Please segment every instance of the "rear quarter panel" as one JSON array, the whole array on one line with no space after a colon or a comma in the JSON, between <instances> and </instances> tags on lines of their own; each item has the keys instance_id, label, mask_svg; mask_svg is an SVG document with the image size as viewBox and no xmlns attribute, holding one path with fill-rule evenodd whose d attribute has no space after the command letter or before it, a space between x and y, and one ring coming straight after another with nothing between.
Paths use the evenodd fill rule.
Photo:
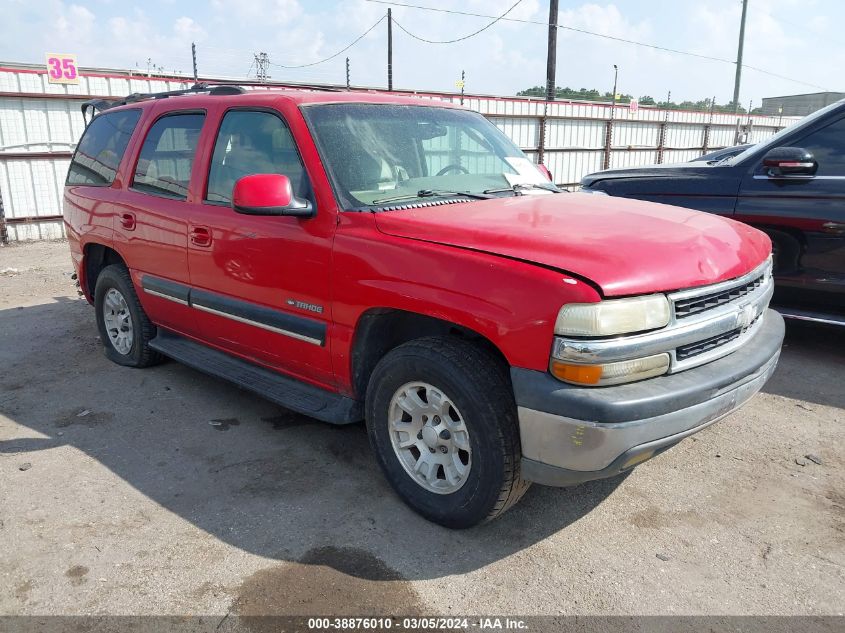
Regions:
<instances>
[{"instance_id":1,"label":"rear quarter panel","mask_svg":"<svg viewBox=\"0 0 845 633\"><path fill-rule=\"evenodd\" d=\"M63 198L63 210L64 222L72 260L81 286L83 290L87 288L84 265L85 247L90 244L99 244L113 248L114 242L114 234L113 225L116 205L121 194L120 190L110 187L74 186L66 186ZM86 298L91 302L91 298L86 294Z\"/></svg>"},{"instance_id":2,"label":"rear quarter panel","mask_svg":"<svg viewBox=\"0 0 845 633\"><path fill-rule=\"evenodd\" d=\"M138 145L138 132L143 127L149 108L145 108L135 128L118 166L114 181L108 186L74 185L65 185L63 196L63 217L72 259L78 275L81 288L87 290L84 266L85 248L91 244L99 244L118 251L125 261L125 256L115 244L115 221L123 194L123 185L126 175L127 167ZM94 299L86 294L90 303Z\"/></svg>"}]
</instances>

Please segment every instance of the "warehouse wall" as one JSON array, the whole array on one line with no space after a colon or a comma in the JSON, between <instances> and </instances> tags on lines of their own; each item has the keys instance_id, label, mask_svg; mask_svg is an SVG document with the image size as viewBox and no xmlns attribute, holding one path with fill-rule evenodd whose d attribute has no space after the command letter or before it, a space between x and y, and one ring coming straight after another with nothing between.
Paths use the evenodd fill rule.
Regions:
<instances>
[{"instance_id":1,"label":"warehouse wall","mask_svg":"<svg viewBox=\"0 0 845 633\"><path fill-rule=\"evenodd\" d=\"M181 80L164 80L123 76L103 72L98 74L82 71L80 84L73 86L49 84L45 71L28 68L14 68L0 65L0 203L5 221L3 227L7 241L60 238L65 232L60 218L62 189L72 152L85 127L80 108L82 101L94 97L121 97L134 92L151 92L179 89L188 84Z\"/></svg>"},{"instance_id":2,"label":"warehouse wall","mask_svg":"<svg viewBox=\"0 0 845 633\"><path fill-rule=\"evenodd\" d=\"M75 86L49 84L44 68L0 65L0 238L10 241L57 238L63 236L61 201L62 189L71 154L85 127L79 105L91 97L122 97L132 93L159 92L187 87L191 82L183 78L146 78L119 71L80 69L81 83ZM463 105L483 113L536 162L542 158L559 185L574 186L585 174L608 167L687 161L708 151L733 144L737 121L733 115L683 111L668 111L642 107L634 113L626 106L617 106L612 113L609 104L558 102L547 103L536 99L467 96ZM759 142L798 118L770 116L745 117L741 120L751 142ZM459 95L435 93L415 93L419 98L460 102Z\"/></svg>"}]
</instances>

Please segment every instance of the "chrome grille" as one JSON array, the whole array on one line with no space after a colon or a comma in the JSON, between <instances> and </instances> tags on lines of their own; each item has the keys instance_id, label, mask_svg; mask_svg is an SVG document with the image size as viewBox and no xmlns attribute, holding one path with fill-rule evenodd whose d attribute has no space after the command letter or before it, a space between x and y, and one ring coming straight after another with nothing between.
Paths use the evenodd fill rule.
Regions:
<instances>
[{"instance_id":1,"label":"chrome grille","mask_svg":"<svg viewBox=\"0 0 845 633\"><path fill-rule=\"evenodd\" d=\"M742 328L736 328L736 329L723 333L689 345L681 346L676 349L676 359L683 360L704 353L734 340L740 336L742 332Z\"/></svg>"},{"instance_id":2,"label":"chrome grille","mask_svg":"<svg viewBox=\"0 0 845 633\"><path fill-rule=\"evenodd\" d=\"M764 274L760 274L757 278L743 284L717 292L681 299L674 300L675 318L680 319L695 315L720 306L737 300L749 294L764 284Z\"/></svg>"}]
</instances>

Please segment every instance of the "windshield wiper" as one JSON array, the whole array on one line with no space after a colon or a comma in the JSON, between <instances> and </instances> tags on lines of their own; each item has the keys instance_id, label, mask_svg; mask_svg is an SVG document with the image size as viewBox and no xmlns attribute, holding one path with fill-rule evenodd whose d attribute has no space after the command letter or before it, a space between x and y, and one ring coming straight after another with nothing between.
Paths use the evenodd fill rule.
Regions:
<instances>
[{"instance_id":1,"label":"windshield wiper","mask_svg":"<svg viewBox=\"0 0 845 633\"><path fill-rule=\"evenodd\" d=\"M512 192L516 195L524 195L521 190L528 189L540 189L556 193L563 193L564 191L551 184L547 185L531 183L517 183L510 187L484 190L484 194L491 194L508 192Z\"/></svg>"},{"instance_id":2,"label":"windshield wiper","mask_svg":"<svg viewBox=\"0 0 845 633\"><path fill-rule=\"evenodd\" d=\"M485 195L489 192L484 192L484 194L476 193L423 189L414 194L407 194L393 197L374 200L370 204L370 206L411 199L442 196L462 196L477 199L489 199L493 196Z\"/></svg>"}]
</instances>

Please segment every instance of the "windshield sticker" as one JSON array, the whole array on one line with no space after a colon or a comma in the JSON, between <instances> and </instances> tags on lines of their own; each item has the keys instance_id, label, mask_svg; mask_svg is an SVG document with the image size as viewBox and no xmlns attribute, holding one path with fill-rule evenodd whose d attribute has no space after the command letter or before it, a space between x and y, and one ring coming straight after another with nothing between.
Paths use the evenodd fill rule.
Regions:
<instances>
[{"instance_id":1,"label":"windshield sticker","mask_svg":"<svg viewBox=\"0 0 845 633\"><path fill-rule=\"evenodd\" d=\"M518 184L547 184L548 182L540 172L535 164L525 157L509 156L511 157L503 157L507 164L517 173L513 174L506 173L502 174L511 186Z\"/></svg>"}]
</instances>

